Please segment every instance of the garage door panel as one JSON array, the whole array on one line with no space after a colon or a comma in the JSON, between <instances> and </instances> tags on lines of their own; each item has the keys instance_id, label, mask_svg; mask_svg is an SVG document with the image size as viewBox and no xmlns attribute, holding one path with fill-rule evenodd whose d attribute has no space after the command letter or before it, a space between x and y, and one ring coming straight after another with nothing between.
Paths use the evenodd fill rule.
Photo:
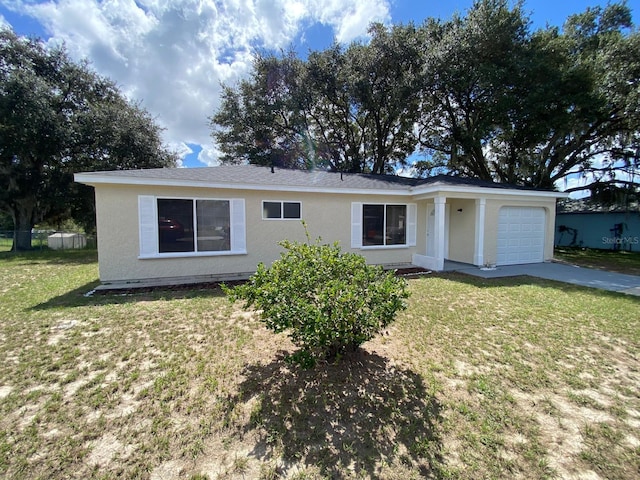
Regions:
<instances>
[{"instance_id":1,"label":"garage door panel","mask_svg":"<svg viewBox=\"0 0 640 480\"><path fill-rule=\"evenodd\" d=\"M545 233L544 228L546 223L545 212L543 208L529 207L502 207L499 212L497 248L497 264L502 265L543 262L544 256L544 243Z\"/></svg>"}]
</instances>

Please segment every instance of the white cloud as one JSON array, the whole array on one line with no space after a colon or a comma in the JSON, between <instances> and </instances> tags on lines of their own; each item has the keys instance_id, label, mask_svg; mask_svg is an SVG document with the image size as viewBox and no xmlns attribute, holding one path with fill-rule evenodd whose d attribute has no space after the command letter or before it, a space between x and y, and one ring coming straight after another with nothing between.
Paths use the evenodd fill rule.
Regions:
<instances>
[{"instance_id":1,"label":"white cloud","mask_svg":"<svg viewBox=\"0 0 640 480\"><path fill-rule=\"evenodd\" d=\"M208 144L210 145L204 145L201 151L198 156L198 160L207 166L216 166L220 164L219 160L221 153L215 145Z\"/></svg>"},{"instance_id":2,"label":"white cloud","mask_svg":"<svg viewBox=\"0 0 640 480\"><path fill-rule=\"evenodd\" d=\"M39 21L50 36L49 42L55 45L64 42L74 59L88 58L96 71L116 81L129 97L142 103L165 129L165 142L174 146L194 143L204 146L200 157L205 164L217 163L218 150L212 144L208 118L219 105L220 82L233 84L248 74L252 64L252 54L255 48L279 49L287 47L303 33L302 29L319 22L332 28L338 41L345 42L365 36L369 22L390 20L388 0L73 0L52 0L42 3L12 2L10 7ZM181 148L181 153L189 153Z\"/></svg>"},{"instance_id":3,"label":"white cloud","mask_svg":"<svg viewBox=\"0 0 640 480\"><path fill-rule=\"evenodd\" d=\"M187 143L181 142L171 142L167 145L171 150L177 153L179 157L178 163L177 167L183 167L183 161L184 157L194 152L195 151L186 144Z\"/></svg>"},{"instance_id":4,"label":"white cloud","mask_svg":"<svg viewBox=\"0 0 640 480\"><path fill-rule=\"evenodd\" d=\"M386 22L390 20L389 2L382 0L310 0L305 2L290 2L294 3L302 3L307 16L319 22L332 27L338 42L347 43L365 35L370 22Z\"/></svg>"},{"instance_id":5,"label":"white cloud","mask_svg":"<svg viewBox=\"0 0 640 480\"><path fill-rule=\"evenodd\" d=\"M357 2L350 7L348 15L341 17L337 34L337 40L340 42L348 42L362 35L362 32L367 30L372 18L378 21L383 21L388 19L389 12L386 5L376 1L364 1L362 2Z\"/></svg>"}]
</instances>

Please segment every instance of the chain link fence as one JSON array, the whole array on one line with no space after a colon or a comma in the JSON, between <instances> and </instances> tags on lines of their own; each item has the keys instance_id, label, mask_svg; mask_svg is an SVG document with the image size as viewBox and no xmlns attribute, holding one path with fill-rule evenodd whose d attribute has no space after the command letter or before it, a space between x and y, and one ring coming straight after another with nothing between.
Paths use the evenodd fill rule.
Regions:
<instances>
[{"instance_id":1,"label":"chain link fence","mask_svg":"<svg viewBox=\"0 0 640 480\"><path fill-rule=\"evenodd\" d=\"M47 230L37 230L35 229L30 232L25 232L9 230L0 230L0 252L8 252L12 251L15 240L20 236L26 236L30 235L31 241L31 248L34 250L40 250L51 249L55 250L78 249L94 249L98 246L95 235L88 235L75 232L71 232Z\"/></svg>"}]
</instances>

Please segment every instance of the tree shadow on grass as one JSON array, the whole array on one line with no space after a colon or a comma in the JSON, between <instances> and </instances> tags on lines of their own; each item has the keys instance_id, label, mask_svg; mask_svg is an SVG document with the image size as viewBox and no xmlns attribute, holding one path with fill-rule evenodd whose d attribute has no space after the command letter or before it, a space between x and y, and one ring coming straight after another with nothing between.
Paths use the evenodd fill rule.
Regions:
<instances>
[{"instance_id":1,"label":"tree shadow on grass","mask_svg":"<svg viewBox=\"0 0 640 480\"><path fill-rule=\"evenodd\" d=\"M283 354L269 364L254 364L246 367L240 389L240 400L259 399L252 409L248 430L257 429L261 440L251 454L265 460L279 450L286 462L298 462L319 467L324 475L334 478L342 478L348 472L379 478L384 467L390 475L412 472L424 478L441 478L443 465L439 434L442 420L440 404L426 389L421 377L414 372L391 365L388 360L376 354L361 349L336 364L318 366L310 371L287 365Z\"/></svg>"}]
</instances>

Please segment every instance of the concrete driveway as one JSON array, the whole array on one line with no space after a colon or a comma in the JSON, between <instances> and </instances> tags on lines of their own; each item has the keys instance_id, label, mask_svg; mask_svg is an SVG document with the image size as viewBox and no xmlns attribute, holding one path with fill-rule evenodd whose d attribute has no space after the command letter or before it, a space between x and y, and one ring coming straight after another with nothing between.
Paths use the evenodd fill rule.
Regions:
<instances>
[{"instance_id":1,"label":"concrete driveway","mask_svg":"<svg viewBox=\"0 0 640 480\"><path fill-rule=\"evenodd\" d=\"M583 286L640 296L640 277L637 276L603 271L599 270L552 262L548 263L503 266L488 270L482 269L475 266L448 261L445 265L445 271L455 271L483 278L495 278L526 275L573 284Z\"/></svg>"}]
</instances>

